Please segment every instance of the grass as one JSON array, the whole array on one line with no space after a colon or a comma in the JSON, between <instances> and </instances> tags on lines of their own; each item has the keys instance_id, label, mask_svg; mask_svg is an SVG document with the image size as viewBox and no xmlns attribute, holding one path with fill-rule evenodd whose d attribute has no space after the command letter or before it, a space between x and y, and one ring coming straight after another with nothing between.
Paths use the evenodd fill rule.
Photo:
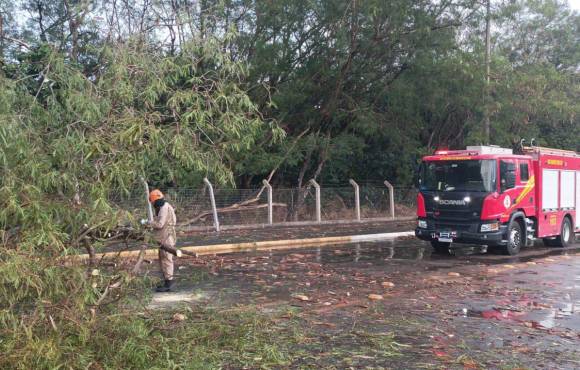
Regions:
<instances>
[{"instance_id":1,"label":"grass","mask_svg":"<svg viewBox=\"0 0 580 370\"><path fill-rule=\"evenodd\" d=\"M14 351L0 360L3 368L36 369L70 368L97 369L161 369L280 368L287 367L299 354L295 348L301 339L293 324L283 326L277 325L273 318L265 316L254 311L227 312L190 310L179 312L186 317L182 322L174 319L175 312L156 312L139 315L128 313L105 316L97 322L75 332L35 335L15 344Z\"/></svg>"}]
</instances>

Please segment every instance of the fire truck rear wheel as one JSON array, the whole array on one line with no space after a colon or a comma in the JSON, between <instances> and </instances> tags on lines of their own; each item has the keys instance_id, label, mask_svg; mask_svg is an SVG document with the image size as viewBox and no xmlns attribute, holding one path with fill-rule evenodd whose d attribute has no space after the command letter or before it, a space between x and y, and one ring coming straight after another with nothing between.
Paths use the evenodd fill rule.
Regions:
<instances>
[{"instance_id":1,"label":"fire truck rear wheel","mask_svg":"<svg viewBox=\"0 0 580 370\"><path fill-rule=\"evenodd\" d=\"M562 223L560 235L554 239L554 245L558 247L562 247L562 248L566 247L571 243L574 236L570 219L567 217L565 217Z\"/></svg>"},{"instance_id":2,"label":"fire truck rear wheel","mask_svg":"<svg viewBox=\"0 0 580 370\"><path fill-rule=\"evenodd\" d=\"M451 243L447 242L441 242L436 240L432 240L431 243L431 244L433 248L436 253L447 254L449 254L449 248Z\"/></svg>"},{"instance_id":3,"label":"fire truck rear wheel","mask_svg":"<svg viewBox=\"0 0 580 370\"><path fill-rule=\"evenodd\" d=\"M507 237L508 243L504 248L504 252L509 255L514 255L518 254L522 246L524 241L524 237L522 233L522 228L520 224L517 220L513 220L508 229L508 233Z\"/></svg>"}]
</instances>

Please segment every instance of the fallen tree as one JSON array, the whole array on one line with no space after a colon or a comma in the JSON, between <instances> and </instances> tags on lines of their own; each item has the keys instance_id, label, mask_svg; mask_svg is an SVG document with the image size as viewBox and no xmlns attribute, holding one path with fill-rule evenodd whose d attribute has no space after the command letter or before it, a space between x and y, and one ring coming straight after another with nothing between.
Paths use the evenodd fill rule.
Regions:
<instances>
[{"instance_id":1,"label":"fallen tree","mask_svg":"<svg viewBox=\"0 0 580 370\"><path fill-rule=\"evenodd\" d=\"M171 54L139 42L105 46L95 57L101 63L99 68L85 70L49 45L32 46L0 71L0 160L1 164L0 207L0 335L0 368L91 368L103 359L97 357L105 337L132 338L129 334L116 332L121 328L147 325L142 317L126 316L121 327L115 327L108 313L123 313L131 300L140 299L146 280L134 279L144 260L141 254L134 263L117 265L97 258L97 251L114 243L129 246L139 242L143 251L150 243L147 232L138 225L137 216L119 208L110 200L112 194L125 194L139 185L139 177L178 182L186 176L210 176L218 184L231 183L233 176L227 158L242 154L264 136L280 138L282 133L270 121L267 125L240 85L246 69L221 51L219 40L208 38L201 42L181 45L179 52ZM76 254L84 249L92 258L88 266L62 264L62 257Z\"/></svg>"}]
</instances>

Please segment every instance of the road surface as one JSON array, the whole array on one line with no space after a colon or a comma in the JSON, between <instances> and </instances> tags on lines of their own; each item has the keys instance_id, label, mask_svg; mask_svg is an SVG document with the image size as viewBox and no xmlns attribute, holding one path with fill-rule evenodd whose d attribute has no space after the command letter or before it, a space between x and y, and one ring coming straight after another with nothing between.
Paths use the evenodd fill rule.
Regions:
<instances>
[{"instance_id":1,"label":"road surface","mask_svg":"<svg viewBox=\"0 0 580 370\"><path fill-rule=\"evenodd\" d=\"M317 366L324 368L440 368L475 369L479 368L518 369L525 368L580 369L580 243L565 249L537 247L523 249L519 256L513 257L490 253L479 247L460 246L450 255L435 254L427 244L408 237L404 240L237 254L182 259L178 261L178 291L169 295L155 294L149 308L166 309L185 305L227 309L233 307L254 307L266 314L278 315L291 310L293 321L308 337L303 349L312 355L292 360L291 368Z\"/></svg>"}]
</instances>

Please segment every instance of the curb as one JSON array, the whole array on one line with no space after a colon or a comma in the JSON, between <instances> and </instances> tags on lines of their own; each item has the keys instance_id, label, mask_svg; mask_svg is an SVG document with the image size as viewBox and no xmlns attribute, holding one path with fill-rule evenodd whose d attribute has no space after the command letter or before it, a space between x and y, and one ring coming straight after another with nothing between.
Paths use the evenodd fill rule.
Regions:
<instances>
[{"instance_id":1,"label":"curb","mask_svg":"<svg viewBox=\"0 0 580 370\"><path fill-rule=\"evenodd\" d=\"M394 219L390 217L381 217L365 219L360 221L356 220L333 220L311 221L300 221L284 222L269 224L255 224L233 225L220 225L220 231L243 230L254 229L279 228L283 228L301 226L339 225L344 225L367 224L387 222L397 222L414 221L418 218L415 216L408 216L406 217L399 217ZM184 233L200 232L215 232L215 226L182 226L181 229Z\"/></svg>"},{"instance_id":2,"label":"curb","mask_svg":"<svg viewBox=\"0 0 580 370\"><path fill-rule=\"evenodd\" d=\"M197 255L223 254L228 253L262 250L275 249L291 249L305 247L319 246L333 244L343 244L395 239L401 237L414 236L413 230L406 232L382 233L376 234L354 235L300 239L277 240L237 243L195 246L185 246L179 249L182 251ZM129 258L139 256L141 251L137 250L131 251L101 253L95 255L95 259L110 258ZM67 256L66 259L70 261L81 262L90 259L88 254L73 256ZM158 254L158 248L144 250L144 257L156 257Z\"/></svg>"}]
</instances>

